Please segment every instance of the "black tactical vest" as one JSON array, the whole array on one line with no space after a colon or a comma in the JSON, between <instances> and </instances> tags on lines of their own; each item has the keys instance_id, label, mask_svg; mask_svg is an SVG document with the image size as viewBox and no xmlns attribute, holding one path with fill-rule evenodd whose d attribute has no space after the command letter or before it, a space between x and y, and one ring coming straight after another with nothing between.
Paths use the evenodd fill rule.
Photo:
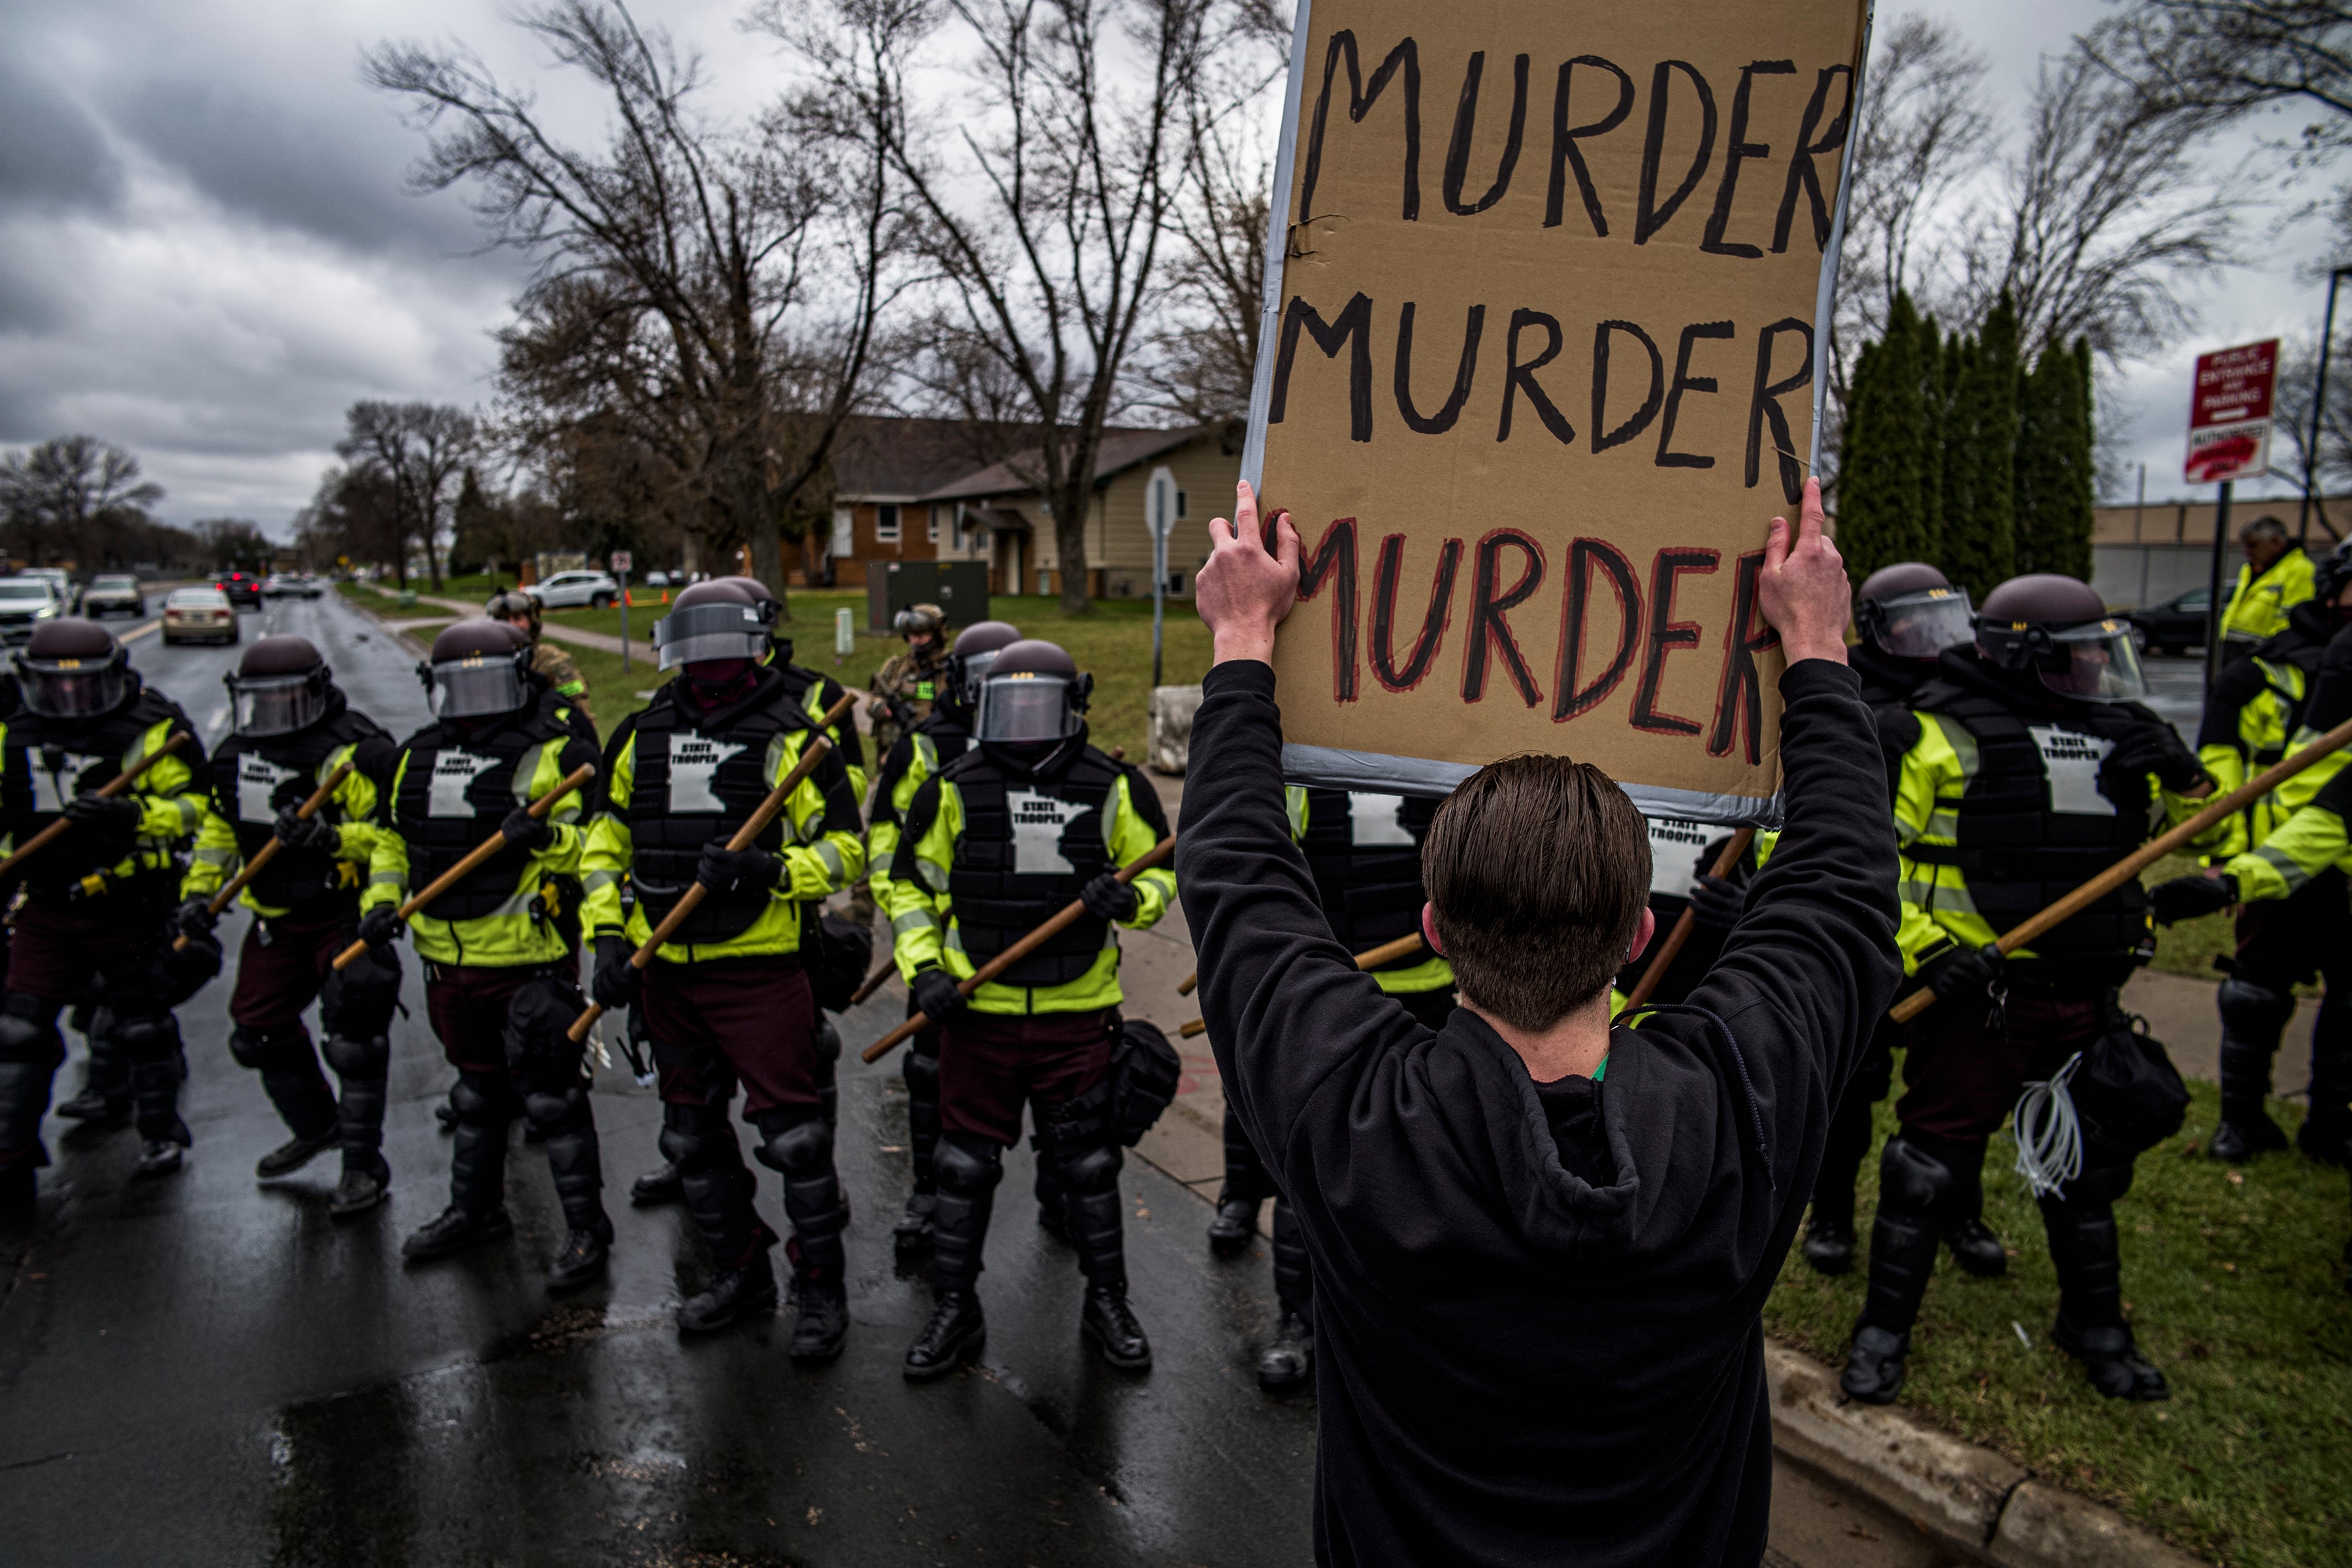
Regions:
<instances>
[{"instance_id":1,"label":"black tactical vest","mask_svg":"<svg viewBox=\"0 0 2352 1568\"><path fill-rule=\"evenodd\" d=\"M247 866L274 837L274 823L280 810L297 807L322 783L328 759L344 746L389 745L389 736L372 721L339 703L331 715L293 734L252 738L232 733L210 760L209 790L214 812L233 827L241 857ZM247 885L256 900L269 907L293 909L339 890L357 891L337 855L326 850L297 851L281 848ZM341 811L331 801L318 815L330 821L341 820ZM366 760L354 753L355 767Z\"/></svg>"},{"instance_id":2,"label":"black tactical vest","mask_svg":"<svg viewBox=\"0 0 2352 1568\"><path fill-rule=\"evenodd\" d=\"M407 759L393 799L394 826L408 847L411 891L423 888L488 837L514 808L527 803L539 752L551 744L560 752L572 733L556 717L556 704L544 700L487 733L467 738L451 722L430 725L406 743ZM499 912L514 896L532 853L521 845L509 844L428 906L431 919L450 921L481 919Z\"/></svg>"},{"instance_id":3,"label":"black tactical vest","mask_svg":"<svg viewBox=\"0 0 2352 1568\"><path fill-rule=\"evenodd\" d=\"M1353 954L1420 931L1420 912L1425 901L1419 851L1440 802L1425 797L1312 788L1307 791L1307 825L1301 845L1335 938ZM1426 953L1414 953L1379 967L1385 969L1406 968L1427 962Z\"/></svg>"},{"instance_id":4,"label":"black tactical vest","mask_svg":"<svg viewBox=\"0 0 2352 1568\"><path fill-rule=\"evenodd\" d=\"M811 688L818 689L820 708L828 709L845 694L844 689L823 673L782 660L767 667L781 678L793 703L806 711ZM861 739L852 719L846 717L827 733L847 767L864 768L864 753Z\"/></svg>"},{"instance_id":5,"label":"black tactical vest","mask_svg":"<svg viewBox=\"0 0 2352 1568\"><path fill-rule=\"evenodd\" d=\"M23 709L7 721L8 771L13 782L6 799L13 842L19 847L59 817L64 804L82 794L94 792L121 773L123 760L146 731L167 720L192 736L173 755L201 776L205 756L193 724L176 703L143 685L125 706L99 719L59 720ZM24 863L25 880L36 890L59 894L99 870L119 864L122 856L110 853L91 833L70 829ZM152 874L168 878L170 868L159 867Z\"/></svg>"},{"instance_id":6,"label":"black tactical vest","mask_svg":"<svg viewBox=\"0 0 2352 1568\"><path fill-rule=\"evenodd\" d=\"M668 686L635 720L634 776L625 818L634 839L631 880L651 922L658 924L691 884L704 846L712 838L729 839L751 816L772 788L768 760L780 734L814 729L787 688L779 682L766 687L767 700L731 710L708 727L679 708ZM728 941L751 927L770 906L771 889L709 892L672 938L678 942L709 943ZM787 841L782 815L755 839L756 847L775 852Z\"/></svg>"},{"instance_id":7,"label":"black tactical vest","mask_svg":"<svg viewBox=\"0 0 2352 1568\"><path fill-rule=\"evenodd\" d=\"M1071 903L1093 878L1116 868L1104 841L1119 768L1092 746L1082 746L1067 767L1052 777L1011 774L998 767L983 748L971 747L940 772L959 790L965 818L950 878L952 913L963 949L977 968ZM1110 940L1108 924L1089 913L998 976L998 984L1042 989L1066 984L1086 975Z\"/></svg>"},{"instance_id":8,"label":"black tactical vest","mask_svg":"<svg viewBox=\"0 0 2352 1568\"><path fill-rule=\"evenodd\" d=\"M2100 780L2101 765L2116 742L2164 721L2139 705L2074 703L2029 715L1985 690L1938 679L1919 690L1917 707L1965 730L1978 749L1978 768L1957 802L1938 798L1937 809L1957 809L1956 847L1915 843L1905 851L1916 863L1956 866L1979 914L1999 932L2011 929L2137 848L2149 836L2159 803L2145 777L2111 780L2122 798L2109 796ZM2132 879L2028 945L2041 957L2122 956L2149 938L2145 891Z\"/></svg>"}]
</instances>

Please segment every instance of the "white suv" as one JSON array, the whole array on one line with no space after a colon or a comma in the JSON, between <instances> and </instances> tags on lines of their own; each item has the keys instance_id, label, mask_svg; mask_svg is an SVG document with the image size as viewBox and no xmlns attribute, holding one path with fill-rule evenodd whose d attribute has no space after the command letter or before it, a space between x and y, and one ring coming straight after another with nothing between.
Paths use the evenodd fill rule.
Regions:
<instances>
[{"instance_id":1,"label":"white suv","mask_svg":"<svg viewBox=\"0 0 2352 1568\"><path fill-rule=\"evenodd\" d=\"M621 591L616 580L604 572L581 570L558 573L521 591L538 601L544 609L585 606L602 608L615 603Z\"/></svg>"}]
</instances>

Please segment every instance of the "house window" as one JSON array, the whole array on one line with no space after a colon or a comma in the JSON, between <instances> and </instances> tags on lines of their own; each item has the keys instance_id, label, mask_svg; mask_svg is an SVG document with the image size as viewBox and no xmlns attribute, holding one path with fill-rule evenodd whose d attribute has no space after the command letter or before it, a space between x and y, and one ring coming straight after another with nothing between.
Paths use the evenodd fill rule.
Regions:
<instances>
[{"instance_id":1,"label":"house window","mask_svg":"<svg viewBox=\"0 0 2352 1568\"><path fill-rule=\"evenodd\" d=\"M940 542L940 506L934 505L928 509L927 533L927 542L935 546Z\"/></svg>"},{"instance_id":2,"label":"house window","mask_svg":"<svg viewBox=\"0 0 2352 1568\"><path fill-rule=\"evenodd\" d=\"M1168 595L1181 595L1185 591L1185 574L1178 571L1169 574L1165 590Z\"/></svg>"},{"instance_id":3,"label":"house window","mask_svg":"<svg viewBox=\"0 0 2352 1568\"><path fill-rule=\"evenodd\" d=\"M849 507L836 508L834 516L828 553L835 558L855 558L854 531L854 512Z\"/></svg>"},{"instance_id":4,"label":"house window","mask_svg":"<svg viewBox=\"0 0 2352 1568\"><path fill-rule=\"evenodd\" d=\"M900 508L896 504L886 503L877 506L876 534L878 543L895 544L900 542Z\"/></svg>"},{"instance_id":5,"label":"house window","mask_svg":"<svg viewBox=\"0 0 2352 1568\"><path fill-rule=\"evenodd\" d=\"M1188 492L1179 488L1175 493L1175 516L1177 520L1184 520L1188 514Z\"/></svg>"}]
</instances>

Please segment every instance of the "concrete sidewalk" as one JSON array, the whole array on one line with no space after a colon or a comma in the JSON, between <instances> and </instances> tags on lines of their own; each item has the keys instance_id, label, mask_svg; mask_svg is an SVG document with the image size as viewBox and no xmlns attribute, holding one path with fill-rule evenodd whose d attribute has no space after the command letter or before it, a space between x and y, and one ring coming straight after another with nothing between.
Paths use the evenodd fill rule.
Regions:
<instances>
[{"instance_id":1,"label":"concrete sidewalk","mask_svg":"<svg viewBox=\"0 0 2352 1568\"><path fill-rule=\"evenodd\" d=\"M449 619L477 616L484 613L481 605L446 597L420 595L415 596L415 605L446 609L452 613L446 617L404 616L394 621L383 610L376 613L394 629L405 630L445 624ZM616 655L624 651L624 640L617 636L569 626L553 621L542 623L542 635L555 640ZM651 659L655 657L651 640L631 637L626 646L631 654ZM396 601L397 596L370 584L358 584L377 596Z\"/></svg>"}]
</instances>

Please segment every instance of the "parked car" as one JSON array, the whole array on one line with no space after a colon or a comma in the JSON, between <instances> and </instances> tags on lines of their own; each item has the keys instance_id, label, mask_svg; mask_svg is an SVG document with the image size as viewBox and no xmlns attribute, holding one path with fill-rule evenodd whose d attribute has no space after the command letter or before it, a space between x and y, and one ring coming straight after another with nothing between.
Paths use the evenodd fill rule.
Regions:
<instances>
[{"instance_id":1,"label":"parked car","mask_svg":"<svg viewBox=\"0 0 2352 1568\"><path fill-rule=\"evenodd\" d=\"M616 602L620 590L617 580L604 572L584 570L558 573L521 591L537 600L544 609L586 606L604 608Z\"/></svg>"},{"instance_id":2,"label":"parked car","mask_svg":"<svg viewBox=\"0 0 2352 1568\"><path fill-rule=\"evenodd\" d=\"M644 585L649 588L666 588L671 585L671 579L667 572L656 570L648 573L644 579Z\"/></svg>"},{"instance_id":3,"label":"parked car","mask_svg":"<svg viewBox=\"0 0 2352 1568\"><path fill-rule=\"evenodd\" d=\"M259 609L263 596L261 580L240 570L231 570L216 576L212 585L214 589L225 595L233 607Z\"/></svg>"},{"instance_id":4,"label":"parked car","mask_svg":"<svg viewBox=\"0 0 2352 1568\"><path fill-rule=\"evenodd\" d=\"M92 620L102 619L109 615L125 613L136 617L143 615L145 607L143 593L137 576L128 574L108 574L96 576L81 594L80 613Z\"/></svg>"},{"instance_id":5,"label":"parked car","mask_svg":"<svg viewBox=\"0 0 2352 1568\"><path fill-rule=\"evenodd\" d=\"M166 645L204 640L235 645L241 639L236 607L227 593L218 588L192 587L174 590L166 599L162 623L162 638Z\"/></svg>"},{"instance_id":6,"label":"parked car","mask_svg":"<svg viewBox=\"0 0 2352 1568\"><path fill-rule=\"evenodd\" d=\"M69 613L69 605L49 577L26 574L0 580L0 643L19 644L28 641L37 625Z\"/></svg>"},{"instance_id":7,"label":"parked car","mask_svg":"<svg viewBox=\"0 0 2352 1568\"><path fill-rule=\"evenodd\" d=\"M2144 649L2160 654L2176 655L2202 649L2206 642L2210 602L2209 587L2199 586L2156 605L2130 612L2126 618L2133 624Z\"/></svg>"},{"instance_id":8,"label":"parked car","mask_svg":"<svg viewBox=\"0 0 2352 1568\"><path fill-rule=\"evenodd\" d=\"M263 581L262 591L265 597L296 597L310 599L320 597L324 588L311 574L279 573L271 574Z\"/></svg>"}]
</instances>

